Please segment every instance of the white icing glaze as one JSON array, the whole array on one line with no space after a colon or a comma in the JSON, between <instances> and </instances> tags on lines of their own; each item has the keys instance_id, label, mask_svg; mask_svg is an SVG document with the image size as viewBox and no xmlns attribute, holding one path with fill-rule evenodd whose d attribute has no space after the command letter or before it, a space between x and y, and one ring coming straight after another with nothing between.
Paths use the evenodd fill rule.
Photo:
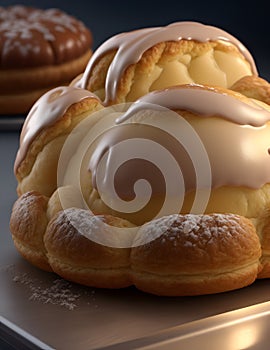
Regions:
<instances>
[{"instance_id":1,"label":"white icing glaze","mask_svg":"<svg viewBox=\"0 0 270 350\"><path fill-rule=\"evenodd\" d=\"M97 96L86 90L81 89L69 86L62 86L53 89L44 94L32 107L24 123L20 137L20 147L17 154L14 167L15 172L18 167L25 156L31 143L42 130L53 124L62 117L68 108L73 104L85 98L93 98L98 100Z\"/></svg>"},{"instance_id":2,"label":"white icing glaze","mask_svg":"<svg viewBox=\"0 0 270 350\"><path fill-rule=\"evenodd\" d=\"M165 27L147 28L117 35L111 38L101 45L94 53L89 62L81 81L77 82L78 86L86 88L88 79L97 60L107 52L117 49L115 56L108 70L106 79L105 94L105 105L111 101L115 100L116 96L117 85L124 70L131 64L138 62L145 51L157 43L165 41L177 41L182 39L191 40L196 40L201 42L212 41L221 41L229 45L231 44L236 46L250 64L253 74L257 75L257 70L252 56L242 43L230 34L218 28L211 26L207 26L200 23L192 22L177 22Z\"/></svg>"},{"instance_id":3,"label":"white icing glaze","mask_svg":"<svg viewBox=\"0 0 270 350\"><path fill-rule=\"evenodd\" d=\"M202 116L211 116L216 115L231 121L240 125L263 126L266 122L270 121L270 109L268 110L251 100L249 104L242 101L228 94L219 92L214 88L201 86L196 84L173 87L159 91L155 91L144 96L133 103L127 112L116 121L118 124L125 121L138 111L148 107L153 108L159 108L156 106L160 106L175 110L178 109L186 110L200 114Z\"/></svg>"},{"instance_id":4,"label":"white icing glaze","mask_svg":"<svg viewBox=\"0 0 270 350\"><path fill-rule=\"evenodd\" d=\"M194 165L194 149L197 154L203 146L206 151L210 162L212 177L212 189L224 186L244 186L250 188L257 189L270 181L270 156L268 151L270 147L270 109L264 108L254 102L246 103L232 95L222 93L216 89L195 85L173 87L165 90L150 93L138 100L117 120L118 125L106 131L100 139L89 165L92 172L93 185L96 189L96 170L102 157L107 154L103 171L99 176L103 181L104 196L110 197L111 185L105 181L107 174L115 173L122 155L130 152L126 157L134 162L126 162L120 176L114 178L114 184L123 198L133 191L129 180L145 167L139 155L135 163L136 153L134 140L139 138L141 145L146 140L150 140L167 149L178 163L184 175L185 183L185 193L201 187L194 176L194 166L190 166L190 159ZM168 112L167 108L175 110L189 110L197 115L187 120L193 132L184 129L178 121L162 114L163 110ZM146 173L154 189L154 196L163 192L162 182L153 170L153 174ZM194 144L185 145L187 156L180 146L183 146L182 141L188 132L189 138L195 133L204 146ZM149 159L148 150L152 153L153 164L157 153L161 155L156 146L152 151L149 146L144 150L145 154ZM123 144L125 140L130 141L130 147L126 142L122 152L119 145ZM155 111L154 116L146 111ZM202 167L208 167L207 163Z\"/></svg>"}]
</instances>

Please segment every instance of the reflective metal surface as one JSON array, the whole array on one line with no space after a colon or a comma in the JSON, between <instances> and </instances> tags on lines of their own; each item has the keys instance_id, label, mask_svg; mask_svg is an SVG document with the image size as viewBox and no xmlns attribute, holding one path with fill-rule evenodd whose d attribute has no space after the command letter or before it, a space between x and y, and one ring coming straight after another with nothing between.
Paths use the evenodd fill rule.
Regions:
<instances>
[{"instance_id":1,"label":"reflective metal surface","mask_svg":"<svg viewBox=\"0 0 270 350\"><path fill-rule=\"evenodd\" d=\"M258 305L248 307L197 321L162 332L151 337L115 346L107 347L107 350L120 349L132 349L139 348L143 350L180 350L200 349L217 350L261 349L260 350L269 349L269 332L270 310L270 302L266 302Z\"/></svg>"}]
</instances>

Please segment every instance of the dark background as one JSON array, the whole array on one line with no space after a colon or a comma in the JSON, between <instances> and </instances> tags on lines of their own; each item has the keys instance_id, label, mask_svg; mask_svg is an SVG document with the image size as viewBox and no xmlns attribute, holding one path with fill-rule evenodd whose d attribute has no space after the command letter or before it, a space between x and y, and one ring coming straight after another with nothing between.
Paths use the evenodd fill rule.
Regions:
<instances>
[{"instance_id":1,"label":"dark background","mask_svg":"<svg viewBox=\"0 0 270 350\"><path fill-rule=\"evenodd\" d=\"M82 20L92 31L94 39L94 49L110 36L120 32L127 31L144 27L165 25L173 22L185 20L199 21L205 24L217 26L235 36L247 47L253 56L257 65L260 75L270 81L270 50L270 25L269 2L260 0L252 2L239 0L216 1L208 0L177 0L161 0L151 1L143 0L120 0L116 1L100 0L68 0L64 1L56 0L25 1L7 0L0 0L0 6L6 6L18 3L42 8L57 7Z\"/></svg>"}]
</instances>

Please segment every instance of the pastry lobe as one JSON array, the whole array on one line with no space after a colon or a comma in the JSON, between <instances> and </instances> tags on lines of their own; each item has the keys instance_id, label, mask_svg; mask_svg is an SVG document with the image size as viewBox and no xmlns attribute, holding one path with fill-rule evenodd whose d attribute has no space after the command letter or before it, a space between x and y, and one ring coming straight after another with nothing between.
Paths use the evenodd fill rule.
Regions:
<instances>
[{"instance_id":1,"label":"pastry lobe","mask_svg":"<svg viewBox=\"0 0 270 350\"><path fill-rule=\"evenodd\" d=\"M215 293L228 290L252 283L260 270L259 259L261 255L261 250L257 234L250 220L233 214L189 215L179 215L175 214L155 220L144 225L140 229L136 239L144 241L144 237L150 235L158 237L147 244L139 245L131 250L131 266L135 283L139 289L152 293L162 295L194 295Z\"/></svg>"},{"instance_id":2,"label":"pastry lobe","mask_svg":"<svg viewBox=\"0 0 270 350\"><path fill-rule=\"evenodd\" d=\"M270 105L270 87L268 81L260 77L252 75L253 76L246 76L242 78L237 81L232 85L231 89L244 95L250 98L252 98Z\"/></svg>"},{"instance_id":3,"label":"pastry lobe","mask_svg":"<svg viewBox=\"0 0 270 350\"><path fill-rule=\"evenodd\" d=\"M20 137L20 146L15 159L14 170L18 183L17 192L20 195L28 191L35 190L46 196L50 197L57 187L57 166L62 147L68 135L72 132L73 128L91 113L102 108L99 99L93 94L88 91L72 87L61 86L51 90L45 94L34 104L27 117L23 126ZM95 118L92 119L94 124Z\"/></svg>"},{"instance_id":4,"label":"pastry lobe","mask_svg":"<svg viewBox=\"0 0 270 350\"><path fill-rule=\"evenodd\" d=\"M103 100L106 105L121 102L134 101L140 97L152 91L166 88L170 86L190 83L217 85L228 89L239 79L248 75L257 75L257 70L252 56L242 43L228 33L218 28L194 22L177 22L165 27L142 29L117 35L109 39L99 47L91 58L83 75L75 84L94 92Z\"/></svg>"}]
</instances>

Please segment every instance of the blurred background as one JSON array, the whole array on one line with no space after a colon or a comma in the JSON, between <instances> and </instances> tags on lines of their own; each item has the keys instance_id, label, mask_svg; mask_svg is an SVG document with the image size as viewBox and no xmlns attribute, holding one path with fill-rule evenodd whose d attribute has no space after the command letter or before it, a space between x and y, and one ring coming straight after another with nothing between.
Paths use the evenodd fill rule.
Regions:
<instances>
[{"instance_id":1,"label":"blurred background","mask_svg":"<svg viewBox=\"0 0 270 350\"><path fill-rule=\"evenodd\" d=\"M111 36L118 33L144 27L165 25L177 21L189 20L203 22L201 23L217 26L235 36L247 47L255 59L260 75L270 81L270 40L269 17L267 1L259 0L254 2L239 0L216 1L208 0L155 0L124 0L64 0L41 0L37 1L31 0L26 1L6 0L0 0L0 6L6 6L13 5L18 3L30 6L34 6L42 8L55 7L59 8L80 19L92 30L94 41L94 49L98 46L105 40Z\"/></svg>"}]
</instances>

